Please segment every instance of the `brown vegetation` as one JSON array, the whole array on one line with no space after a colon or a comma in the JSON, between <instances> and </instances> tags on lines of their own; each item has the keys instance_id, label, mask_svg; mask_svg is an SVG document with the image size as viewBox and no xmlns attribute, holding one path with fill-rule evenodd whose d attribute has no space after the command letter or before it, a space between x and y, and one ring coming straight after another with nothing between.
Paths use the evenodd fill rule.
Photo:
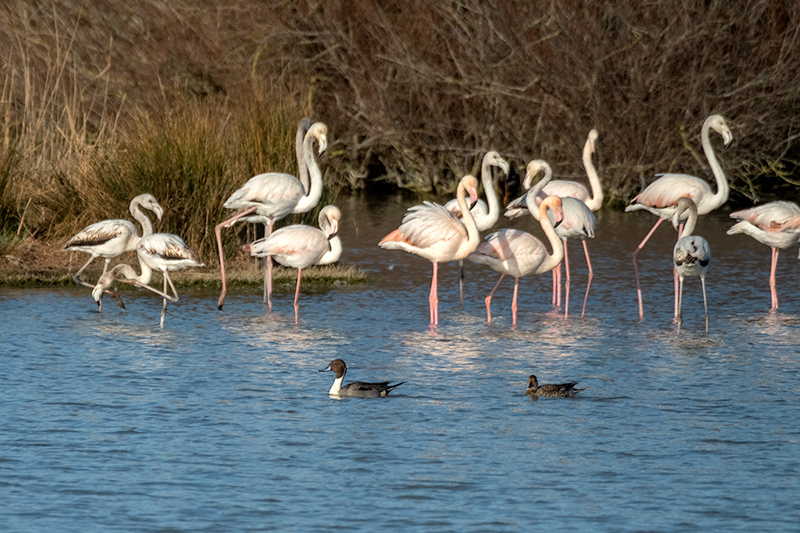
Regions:
<instances>
[{"instance_id":1,"label":"brown vegetation","mask_svg":"<svg viewBox=\"0 0 800 533\"><path fill-rule=\"evenodd\" d=\"M581 178L580 150L589 128L599 129L598 165L610 205L619 207L658 172L677 171L709 175L699 145L699 128L707 114L722 113L733 127L735 142L720 158L733 186L733 200L746 204L794 195L798 160L796 114L800 98L800 4L762 0L751 2L532 2L524 0L369 1L217 2L142 0L137 2L56 0L47 3L12 0L0 6L0 50L4 59L0 115L4 124L0 152L0 253L30 236L57 243L92 221L126 216L129 198L144 191L153 193L167 210L159 230L179 233L209 264L214 262L212 227L223 218L222 201L251 175L268 170L295 171L293 140L296 121L305 114L329 124L331 145L322 165L329 198L340 190L381 184L450 195L459 176L476 170L483 152L495 148L519 166L533 157L551 160L557 175Z\"/></svg>"}]
</instances>

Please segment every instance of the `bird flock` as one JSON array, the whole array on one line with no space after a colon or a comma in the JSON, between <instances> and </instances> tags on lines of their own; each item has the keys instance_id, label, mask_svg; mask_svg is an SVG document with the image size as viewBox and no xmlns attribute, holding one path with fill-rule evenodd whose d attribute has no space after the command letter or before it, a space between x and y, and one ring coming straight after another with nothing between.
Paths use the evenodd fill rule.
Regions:
<instances>
[{"instance_id":1,"label":"bird flock","mask_svg":"<svg viewBox=\"0 0 800 533\"><path fill-rule=\"evenodd\" d=\"M596 220L593 214L603 203L602 185L592 161L600 134L592 129L587 136L582 157L590 188L574 181L554 180L551 165L537 158L527 164L523 196L509 203L504 214L509 218L531 216L544 232L547 243L520 229L500 229L481 240L480 233L497 224L501 206L493 184L493 169L509 174L509 163L492 150L483 157L480 180L469 174L458 183L455 199L443 205L427 202L409 208L398 227L377 243L380 248L403 250L432 262L432 277L429 298L430 327L438 326L438 263L467 260L487 266L501 275L485 299L487 322L492 322L491 298L506 275L515 279L512 303L512 323L516 325L519 278L553 272L552 304L560 309L562 301L561 262L565 263L564 317L569 316L570 272L567 241L581 240L588 268L588 279L580 316L585 316L593 272L586 240L595 236ZM299 323L299 294L303 268L318 264L330 264L339 260L343 249L338 234L341 212L334 206L325 206L319 213L319 228L297 224L274 231L274 223L293 213L306 213L317 207L323 191L322 173L314 153L315 142L320 157L328 146L327 125L304 118L298 122L296 141L298 176L275 172L255 175L223 203L232 214L216 226L222 288L217 305L222 310L227 290L221 230L241 221L264 225L265 237L243 247L246 252L264 259L263 300L272 311L272 261L298 270L294 301L295 323ZM142 209L150 210L160 221L164 211L151 194L141 194L130 202L130 213L143 229L140 237L136 225L126 220L105 220L86 227L66 242L63 250L90 253L90 258L74 275L75 282L90 288L100 312L104 293L110 295L124 308L121 298L111 290L115 281L132 284L157 294L163 300L160 323L163 328L168 301L177 302L179 298L168 272L204 265L177 234L153 233L152 222ZM706 332L710 329L704 283L711 257L709 242L695 233L699 217L721 207L728 199L729 185L712 146L711 131L720 135L726 148L734 138L723 116L710 115L701 128L701 145L716 182L716 193L706 180L685 174L664 173L632 199L625 211L647 210L659 218L632 254L640 320L644 316L637 256L663 220L670 220L679 235L673 250L675 290L674 314L680 333L684 277L700 277L703 292ZM745 234L772 248L770 281L771 309L778 309L775 273L779 251L800 242L800 206L780 200L730 214L736 221L727 234ZM81 279L84 270L99 256L106 261L101 276L94 285ZM338 359L328 367L338 376L331 391L360 390L359 386L344 388L341 383L347 367ZM139 275L133 265L119 264L109 270L110 261L128 251L137 251ZM163 291L149 285L155 269L163 274ZM378 395L385 395L397 385L380 384ZM535 376L530 376L529 395L538 389ZM574 384L563 384L563 393L575 394ZM483 185L486 201L477 199L479 183ZM463 287L460 281L460 298L463 303Z\"/></svg>"}]
</instances>

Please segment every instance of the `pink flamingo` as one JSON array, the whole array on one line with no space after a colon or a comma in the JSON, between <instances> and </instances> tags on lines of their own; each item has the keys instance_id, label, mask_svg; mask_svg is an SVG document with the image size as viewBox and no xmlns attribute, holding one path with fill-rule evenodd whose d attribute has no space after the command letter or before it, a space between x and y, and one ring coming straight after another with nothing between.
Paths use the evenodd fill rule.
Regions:
<instances>
[{"instance_id":1,"label":"pink flamingo","mask_svg":"<svg viewBox=\"0 0 800 533\"><path fill-rule=\"evenodd\" d=\"M432 283L429 297L430 323L435 328L438 324L438 302L437 285L438 263L464 259L475 250L480 240L479 233L474 219L467 206L465 196L468 191L472 203L476 202L478 181L474 176L468 175L462 178L457 188L457 199L463 218L458 218L439 204L428 202L410 208L404 217L401 226L380 241L379 246L386 249L400 249L427 259L433 263Z\"/></svg>"},{"instance_id":2,"label":"pink flamingo","mask_svg":"<svg viewBox=\"0 0 800 533\"><path fill-rule=\"evenodd\" d=\"M267 237L272 233L274 222L283 218L291 213L303 213L315 208L322 194L322 184L321 173L313 154L313 141L317 140L320 156L327 149L327 125L318 122L310 126L303 136L302 151L298 150L298 160L300 179L285 173L271 172L255 176L228 198L223 206L227 209L237 210L236 214L216 226L215 231L219 250L222 288L217 307L221 310L227 293L223 250L221 239L221 228L229 226L239 220L264 224ZM271 296L272 288L271 279L272 263L269 256L265 258L264 299L271 311ZM306 124L305 119L298 124L298 136ZM310 177L310 185L304 186L306 169Z\"/></svg>"},{"instance_id":3,"label":"pink flamingo","mask_svg":"<svg viewBox=\"0 0 800 533\"><path fill-rule=\"evenodd\" d=\"M708 183L700 178L684 174L663 174L630 201L632 205L627 206L625 211L646 210L658 216L658 220L633 253L633 263L637 286L637 293L640 319L643 319L642 293L638 274L637 255L663 220L672 218L679 197L689 197L696 203L698 215L704 215L718 208L727 201L729 193L729 185L712 147L710 139L710 129L722 135L724 146L728 147L733 138L731 132L723 117L719 115L711 115L704 121L701 132L702 146L717 184L717 192L713 194ZM676 270L675 275L675 315L677 318L678 306L678 274Z\"/></svg>"},{"instance_id":4,"label":"pink flamingo","mask_svg":"<svg viewBox=\"0 0 800 533\"><path fill-rule=\"evenodd\" d=\"M599 135L597 130L592 129L589 133L583 149L582 161L591 186L591 194L584 184L571 181L561 180L545 181L544 188L536 195L538 204L545 197L554 195L563 198L574 198L583 202L591 212L599 210L602 206L604 196L601 184L592 160ZM584 316L586 304L593 276L593 271L585 239L589 234L593 237L596 221L591 213L575 205L565 205L566 218L570 220L569 224L562 224L560 234L564 238L580 238L583 243L588 269L588 281L581 316ZM522 197L510 203L506 210L506 216L512 219L522 215L526 209L527 191ZM553 272L553 306L560 307L561 302L561 269L560 264ZM569 290L570 278L568 266L568 251L565 240L565 261L567 280L567 291ZM568 297L565 312L568 313ZM572 227L574 231L567 231L568 227ZM583 225L587 230L578 229ZM574 204L571 200L566 204Z\"/></svg>"},{"instance_id":5,"label":"pink flamingo","mask_svg":"<svg viewBox=\"0 0 800 533\"><path fill-rule=\"evenodd\" d=\"M772 257L769 282L771 294L771 310L778 310L778 301L775 278L779 249L786 249L800 242L800 233L791 232L792 227L797 225L800 220L800 207L795 203L783 201L776 201L751 208L731 213L731 217L739 221L727 231L728 235L743 233L772 248Z\"/></svg>"},{"instance_id":6,"label":"pink flamingo","mask_svg":"<svg viewBox=\"0 0 800 533\"><path fill-rule=\"evenodd\" d=\"M478 200L470 209L479 231L489 230L499 220L500 210L500 203L494 185L492 170L493 166L501 169L507 177L510 169L508 162L501 157L497 151L488 151L482 160L481 175L481 181L488 202ZM456 198L445 203L443 207L461 219L461 212ZM463 305L463 281L464 277L463 260L459 260L459 288L460 304Z\"/></svg>"},{"instance_id":7,"label":"pink flamingo","mask_svg":"<svg viewBox=\"0 0 800 533\"><path fill-rule=\"evenodd\" d=\"M551 270L560 264L564 251L561 240L547 214L548 209L553 212L556 226L565 218L562 208L562 199L556 196L549 196L539 206L537 219L549 241L553 251L549 254L545 245L537 238L521 230L504 228L488 236L469 257L472 262L485 264L502 275L485 300L487 315L487 322L491 324L491 300L502 279L507 275L514 276L515 282L512 303L512 325L516 325L518 285L519 278L531 274L540 274Z\"/></svg>"},{"instance_id":8,"label":"pink flamingo","mask_svg":"<svg viewBox=\"0 0 800 533\"><path fill-rule=\"evenodd\" d=\"M596 222L594 215L587 205L582 201L572 197L562 197L562 205L564 216L564 221L554 229L563 242L566 277L565 317L568 316L571 279L568 258L567 239L581 239L584 249L589 272L582 313L584 315L593 273L587 245L585 239L594 237ZM533 197L537 203L542 202L544 196L542 191L546 188L552 177L552 170L549 164L542 160L533 160L528 164L524 187L530 187L535 176L540 172L544 172L544 177L531 189L527 191L526 197ZM554 293L560 294L560 265L553 269L554 277ZM538 212L534 210L530 212L538 221ZM556 298L555 305L561 304Z\"/></svg>"},{"instance_id":9,"label":"pink flamingo","mask_svg":"<svg viewBox=\"0 0 800 533\"><path fill-rule=\"evenodd\" d=\"M679 230L681 216L688 211L688 218L683 231L673 249L673 261L679 275L679 292L677 321L679 334L682 323L682 316L681 311L683 286L685 276L695 276L700 277L704 301L705 321L705 332L708 333L709 320L705 284L705 276L711 260L711 254L709 244L703 237L693 235L698 218L696 205L689 197L682 197L677 201L672 219L672 223L676 230Z\"/></svg>"},{"instance_id":10,"label":"pink flamingo","mask_svg":"<svg viewBox=\"0 0 800 533\"><path fill-rule=\"evenodd\" d=\"M255 257L272 257L280 264L298 270L295 296L294 300L295 324L299 323L299 293L302 273L303 269L315 264L331 264L338 260L342 252L342 248L337 235L341 216L339 209L330 205L323 208L319 214L319 223L320 229L305 225L292 225L279 229L273 233L244 247L248 251Z\"/></svg>"},{"instance_id":11,"label":"pink flamingo","mask_svg":"<svg viewBox=\"0 0 800 533\"><path fill-rule=\"evenodd\" d=\"M136 246L137 255L142 273L137 275L134 269L130 265L122 264L116 266L102 276L93 290L92 295L100 309L102 293L114 283L118 274L125 278L118 281L132 284L151 291L161 296L163 300L160 325L163 329L167 303L167 301L177 302L179 298L176 289L169 276L169 272L194 267L200 267L204 266L181 238L173 234L159 233L143 237ZM149 286L153 270L161 270L164 282L163 292ZM167 294L167 284L172 289L172 296Z\"/></svg>"}]
</instances>

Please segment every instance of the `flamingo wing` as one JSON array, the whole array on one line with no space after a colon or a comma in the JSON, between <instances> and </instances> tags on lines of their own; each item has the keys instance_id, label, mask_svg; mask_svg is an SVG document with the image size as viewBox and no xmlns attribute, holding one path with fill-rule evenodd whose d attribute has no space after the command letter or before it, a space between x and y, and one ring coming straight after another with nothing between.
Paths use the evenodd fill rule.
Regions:
<instances>
[{"instance_id":1,"label":"flamingo wing","mask_svg":"<svg viewBox=\"0 0 800 533\"><path fill-rule=\"evenodd\" d=\"M709 184L696 177L683 174L663 174L635 197L631 200L631 204L641 204L642 206L659 209L673 207L680 197L690 197L698 204L701 197L713 195Z\"/></svg>"},{"instance_id":2,"label":"flamingo wing","mask_svg":"<svg viewBox=\"0 0 800 533\"><path fill-rule=\"evenodd\" d=\"M563 180L551 180L542 190L543 194L542 198L549 196L558 196L562 198L574 198L579 200L584 203L592 198L587 188L583 184L575 182Z\"/></svg>"},{"instance_id":3,"label":"flamingo wing","mask_svg":"<svg viewBox=\"0 0 800 533\"><path fill-rule=\"evenodd\" d=\"M84 247L97 247L108 244L115 239L127 240L132 236L138 236L138 232L136 226L127 220L115 219L113 220L106 220L89 225L67 241L62 249L67 250L72 250L85 251L92 254L92 251L81 249Z\"/></svg>"},{"instance_id":4,"label":"flamingo wing","mask_svg":"<svg viewBox=\"0 0 800 533\"><path fill-rule=\"evenodd\" d=\"M277 212L279 216L289 214L300 198L305 195L305 190L302 184L296 177L283 173L272 172L257 175L251 178L248 182L229 197L224 204L224 208L240 210L255 206L259 207L259 212L263 211L265 215Z\"/></svg>"},{"instance_id":5,"label":"flamingo wing","mask_svg":"<svg viewBox=\"0 0 800 533\"><path fill-rule=\"evenodd\" d=\"M780 231L784 223L797 216L800 215L800 207L796 204L792 202L782 201L775 201L748 209L731 213L731 217L737 220L745 221L766 231Z\"/></svg>"},{"instance_id":6,"label":"flamingo wing","mask_svg":"<svg viewBox=\"0 0 800 533\"><path fill-rule=\"evenodd\" d=\"M293 225L279 229L268 237L254 242L251 246L251 255L259 257L271 256L282 265L297 268L304 268L318 262L326 252L330 251L330 245L326 236L321 230L305 225Z\"/></svg>"},{"instance_id":7,"label":"flamingo wing","mask_svg":"<svg viewBox=\"0 0 800 533\"><path fill-rule=\"evenodd\" d=\"M424 204L411 207L406 214L399 228L385 237L380 244L388 244L393 241L401 241L421 249L452 243L457 247L462 241L467 239L467 229L458 218L439 204L424 201Z\"/></svg>"},{"instance_id":8,"label":"flamingo wing","mask_svg":"<svg viewBox=\"0 0 800 533\"><path fill-rule=\"evenodd\" d=\"M151 265L155 268L171 270L177 270L197 266L203 266L195 254L188 247L182 239L176 235L163 233L158 233L141 239L136 248L137 254L141 260Z\"/></svg>"}]
</instances>

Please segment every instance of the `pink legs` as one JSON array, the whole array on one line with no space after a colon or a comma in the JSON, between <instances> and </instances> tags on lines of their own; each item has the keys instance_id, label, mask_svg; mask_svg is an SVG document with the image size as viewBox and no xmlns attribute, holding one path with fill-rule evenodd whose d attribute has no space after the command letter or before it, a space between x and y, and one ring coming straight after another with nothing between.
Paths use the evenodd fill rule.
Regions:
<instances>
[{"instance_id":1,"label":"pink legs","mask_svg":"<svg viewBox=\"0 0 800 533\"><path fill-rule=\"evenodd\" d=\"M264 258L265 265L264 286L263 303L267 303L269 311L272 311L271 293L272 295L272 275L273 263L271 255ZM270 236L273 231L273 220L270 218L268 224L265 224L265 237Z\"/></svg>"},{"instance_id":2,"label":"pink legs","mask_svg":"<svg viewBox=\"0 0 800 533\"><path fill-rule=\"evenodd\" d=\"M492 290L489 295L485 298L485 302L487 314L487 323L491 323L491 300L494 293L503 279L506 274L501 274L501 276L494 286ZM514 316L515 318L515 313Z\"/></svg>"},{"instance_id":3,"label":"pink legs","mask_svg":"<svg viewBox=\"0 0 800 533\"><path fill-rule=\"evenodd\" d=\"M299 322L299 303L298 305L300 285L301 281L302 269L298 269L297 282L294 302L295 318L295 324L297 325Z\"/></svg>"},{"instance_id":4,"label":"pink legs","mask_svg":"<svg viewBox=\"0 0 800 533\"><path fill-rule=\"evenodd\" d=\"M438 263L433 262L433 271L431 288L429 297L430 317L430 324L435 327L438 325L438 300L437 285L438 267Z\"/></svg>"},{"instance_id":5,"label":"pink legs","mask_svg":"<svg viewBox=\"0 0 800 533\"><path fill-rule=\"evenodd\" d=\"M779 249L774 247L772 249L772 258L769 283L771 292L771 310L778 310L778 300L776 286L776 271L779 253Z\"/></svg>"},{"instance_id":6,"label":"pink legs","mask_svg":"<svg viewBox=\"0 0 800 533\"><path fill-rule=\"evenodd\" d=\"M588 274L587 285L583 305L581 317L583 318L585 314L585 310L592 279L593 277L593 271L590 259L587 244L584 238L583 243L584 250L589 272Z\"/></svg>"},{"instance_id":7,"label":"pink legs","mask_svg":"<svg viewBox=\"0 0 800 533\"><path fill-rule=\"evenodd\" d=\"M643 240L637 247L633 253L633 264L636 281L639 312L640 321L643 317L642 292L640 286L639 275L638 277L637 257L639 252L643 247L664 219L659 218L653 227Z\"/></svg>"}]
</instances>

